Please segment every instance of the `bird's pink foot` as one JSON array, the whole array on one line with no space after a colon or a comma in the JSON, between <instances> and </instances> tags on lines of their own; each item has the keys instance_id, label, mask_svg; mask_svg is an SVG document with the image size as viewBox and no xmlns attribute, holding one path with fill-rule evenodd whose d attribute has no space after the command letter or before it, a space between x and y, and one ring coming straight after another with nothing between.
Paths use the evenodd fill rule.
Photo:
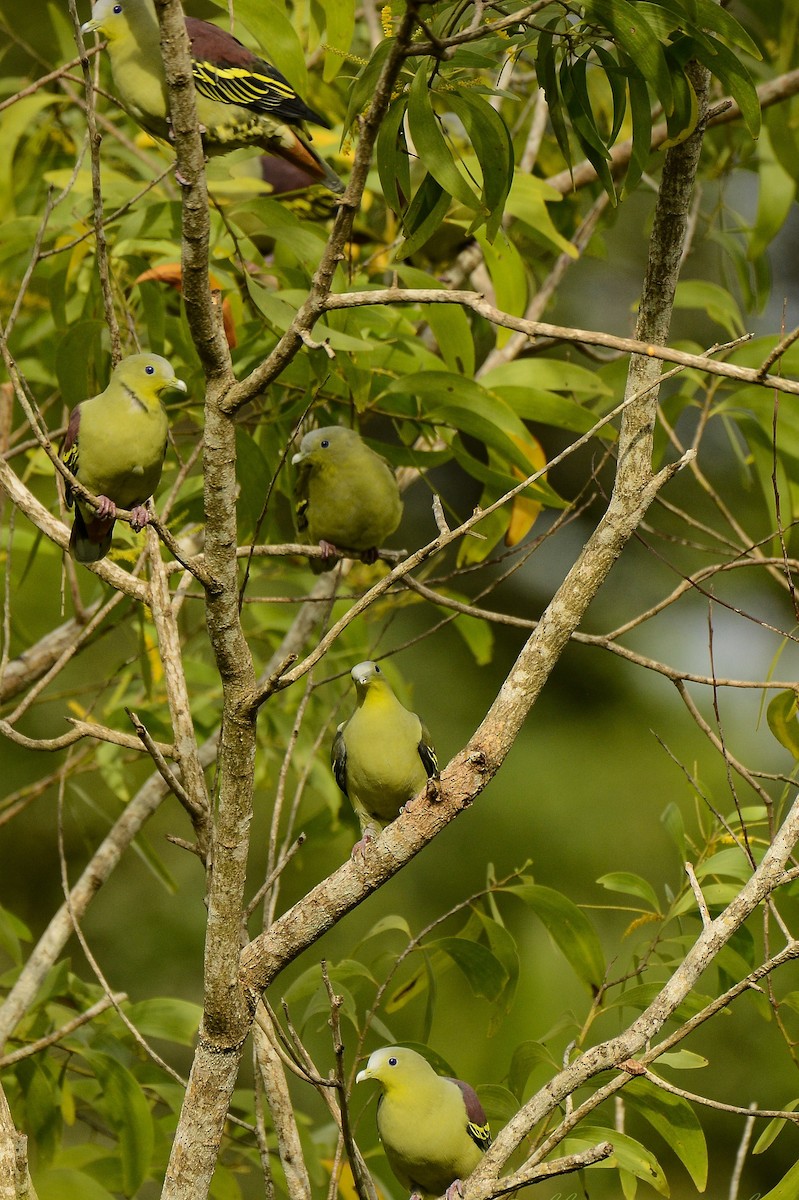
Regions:
<instances>
[{"instance_id":1,"label":"bird's pink foot","mask_svg":"<svg viewBox=\"0 0 799 1200\"><path fill-rule=\"evenodd\" d=\"M150 519L150 515L149 511L145 505L139 505L131 510L130 524L134 532L138 532L147 525Z\"/></svg>"},{"instance_id":2,"label":"bird's pink foot","mask_svg":"<svg viewBox=\"0 0 799 1200\"><path fill-rule=\"evenodd\" d=\"M366 832L359 841L355 843L351 851L351 859L355 860L359 856L365 862L366 853L366 849L370 843L374 840L374 836L371 832Z\"/></svg>"},{"instance_id":3,"label":"bird's pink foot","mask_svg":"<svg viewBox=\"0 0 799 1200\"><path fill-rule=\"evenodd\" d=\"M445 1200L459 1200L463 1197L462 1182L460 1179L455 1179L446 1190L445 1195Z\"/></svg>"},{"instance_id":4,"label":"bird's pink foot","mask_svg":"<svg viewBox=\"0 0 799 1200\"><path fill-rule=\"evenodd\" d=\"M97 516L102 519L115 519L116 515L116 507L113 501L104 495L97 495Z\"/></svg>"},{"instance_id":5,"label":"bird's pink foot","mask_svg":"<svg viewBox=\"0 0 799 1200\"><path fill-rule=\"evenodd\" d=\"M338 558L339 554L337 547L333 544L323 539L320 539L319 546L322 552L323 561L334 558Z\"/></svg>"}]
</instances>

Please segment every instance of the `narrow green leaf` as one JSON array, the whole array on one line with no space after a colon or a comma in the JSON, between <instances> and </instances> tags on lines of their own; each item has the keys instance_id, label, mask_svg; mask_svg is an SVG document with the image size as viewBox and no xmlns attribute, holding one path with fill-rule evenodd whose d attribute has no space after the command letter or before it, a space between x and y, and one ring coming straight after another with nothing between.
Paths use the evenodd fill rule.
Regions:
<instances>
[{"instance_id":1,"label":"narrow green leaf","mask_svg":"<svg viewBox=\"0 0 799 1200\"><path fill-rule=\"evenodd\" d=\"M772 734L781 745L791 753L794 758L799 759L799 721L797 717L797 696L794 690L786 690L774 696L767 706L767 721Z\"/></svg>"},{"instance_id":2,"label":"narrow green leaf","mask_svg":"<svg viewBox=\"0 0 799 1200\"><path fill-rule=\"evenodd\" d=\"M470 209L481 210L481 200L458 169L453 158L452 151L441 130L438 118L432 107L427 79L429 69L425 60L419 67L410 90L408 105L408 124L415 148L426 168L444 191Z\"/></svg>"},{"instance_id":3,"label":"narrow green leaf","mask_svg":"<svg viewBox=\"0 0 799 1200\"><path fill-rule=\"evenodd\" d=\"M551 888L534 884L511 885L507 890L518 896L534 910L580 979L591 988L600 987L605 975L605 960L600 940L593 925L585 914L563 894Z\"/></svg>"},{"instance_id":4,"label":"narrow green leaf","mask_svg":"<svg viewBox=\"0 0 799 1200\"><path fill-rule=\"evenodd\" d=\"M777 158L772 146L768 128L761 130L757 151L758 173L758 206L754 225L751 231L748 254L751 259L756 259L766 254L769 246L785 222L796 198L797 180L783 166Z\"/></svg>"},{"instance_id":5,"label":"narrow green leaf","mask_svg":"<svg viewBox=\"0 0 799 1200\"><path fill-rule=\"evenodd\" d=\"M349 50L353 39L355 18L355 0L318 0L325 13L325 41L327 45L323 75L325 82L329 82L336 77L346 61L345 56ZM335 49L342 53L334 53Z\"/></svg>"},{"instance_id":6,"label":"narrow green leaf","mask_svg":"<svg viewBox=\"0 0 799 1200\"><path fill-rule=\"evenodd\" d=\"M367 64L362 68L350 89L347 110L344 123L345 132L351 128L359 115L367 106L372 98L386 59L391 51L394 43L392 38L385 38L379 42Z\"/></svg>"},{"instance_id":7,"label":"narrow green leaf","mask_svg":"<svg viewBox=\"0 0 799 1200\"><path fill-rule=\"evenodd\" d=\"M664 1139L684 1165L698 1191L703 1192L707 1183L708 1167L708 1157L706 1139L700 1123L688 1101L681 1097L665 1091L642 1079L634 1079L625 1090L625 1095L630 1105L640 1113Z\"/></svg>"},{"instance_id":8,"label":"narrow green leaf","mask_svg":"<svg viewBox=\"0 0 799 1200\"><path fill-rule=\"evenodd\" d=\"M673 97L670 74L662 46L637 6L625 0L583 0L586 16L593 16L607 28L630 59L638 64L644 77L650 80L666 113L670 113L673 106Z\"/></svg>"},{"instance_id":9,"label":"narrow green leaf","mask_svg":"<svg viewBox=\"0 0 799 1200\"><path fill-rule=\"evenodd\" d=\"M751 75L738 56L723 43L713 38L709 38L713 46L713 54L705 53L700 42L696 41L696 56L720 82L738 104L748 130L752 138L758 138L761 124L761 110L756 88Z\"/></svg>"},{"instance_id":10,"label":"narrow green leaf","mask_svg":"<svg viewBox=\"0 0 799 1200\"><path fill-rule=\"evenodd\" d=\"M627 61L627 78L631 124L632 152L624 181L623 194L628 195L633 191L647 168L651 155L652 114L649 93L645 80L635 65Z\"/></svg>"},{"instance_id":11,"label":"narrow green leaf","mask_svg":"<svg viewBox=\"0 0 799 1200\"><path fill-rule=\"evenodd\" d=\"M610 132L606 140L608 145L614 144L621 128L626 113L627 99L627 72L621 64L605 47L598 45L594 48L598 59L602 65L611 93L613 105L613 120ZM624 53L619 51L620 57Z\"/></svg>"},{"instance_id":12,"label":"narrow green leaf","mask_svg":"<svg viewBox=\"0 0 799 1200\"><path fill-rule=\"evenodd\" d=\"M752 1154L761 1154L775 1141L786 1125L790 1124L795 1129L795 1124L784 1119L775 1119L768 1122L764 1130L753 1146ZM799 1104L799 1098L780 1105L783 1111L795 1112Z\"/></svg>"},{"instance_id":13,"label":"narrow green leaf","mask_svg":"<svg viewBox=\"0 0 799 1200\"><path fill-rule=\"evenodd\" d=\"M597 880L599 884L608 890L635 896L645 901L648 906L656 913L660 912L660 907L656 894L648 881L636 874L629 872L612 872L604 875Z\"/></svg>"},{"instance_id":14,"label":"narrow green leaf","mask_svg":"<svg viewBox=\"0 0 799 1200\"><path fill-rule=\"evenodd\" d=\"M572 155L567 126L564 117L564 106L559 84L559 74L556 68L554 31L560 26L560 19L556 17L547 23L539 36L536 57L536 77L539 84L544 90L548 105L551 123L557 142L567 166L571 171L572 163Z\"/></svg>"},{"instance_id":15,"label":"narrow green leaf","mask_svg":"<svg viewBox=\"0 0 799 1200\"><path fill-rule=\"evenodd\" d=\"M448 955L463 973L474 994L495 1002L502 993L508 982L508 972L493 952L481 943L458 937L448 937L429 944L430 950L438 950Z\"/></svg>"},{"instance_id":16,"label":"narrow green leaf","mask_svg":"<svg viewBox=\"0 0 799 1200\"><path fill-rule=\"evenodd\" d=\"M417 190L412 201L405 214L403 223L408 236L394 256L400 261L414 253L428 241L439 227L447 214L450 204L450 196L428 172Z\"/></svg>"},{"instance_id":17,"label":"narrow green leaf","mask_svg":"<svg viewBox=\"0 0 799 1200\"><path fill-rule=\"evenodd\" d=\"M448 93L449 108L461 119L479 163L482 175L482 194L483 212L480 217L480 224L486 215L486 235L489 242L493 241L500 227L506 200L514 178L513 148L508 128L497 111L479 94L465 90L460 93ZM476 218L471 230L478 224Z\"/></svg>"},{"instance_id":18,"label":"narrow green leaf","mask_svg":"<svg viewBox=\"0 0 799 1200\"><path fill-rule=\"evenodd\" d=\"M476 1090L493 1130L503 1127L516 1113L519 1107L513 1094L501 1085L489 1084L478 1086Z\"/></svg>"},{"instance_id":19,"label":"narrow green leaf","mask_svg":"<svg viewBox=\"0 0 799 1200\"><path fill-rule=\"evenodd\" d=\"M406 111L406 99L402 97L393 103L381 125L376 142L376 161L382 190L386 202L395 214L401 215L411 195L410 172L410 160L403 127Z\"/></svg>"}]
</instances>

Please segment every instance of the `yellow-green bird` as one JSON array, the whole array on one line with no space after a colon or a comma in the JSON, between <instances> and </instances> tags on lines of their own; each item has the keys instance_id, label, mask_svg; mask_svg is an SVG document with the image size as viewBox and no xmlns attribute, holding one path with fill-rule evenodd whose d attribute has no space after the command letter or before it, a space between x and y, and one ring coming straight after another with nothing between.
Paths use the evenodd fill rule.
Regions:
<instances>
[{"instance_id":1,"label":"yellow-green bird","mask_svg":"<svg viewBox=\"0 0 799 1200\"><path fill-rule=\"evenodd\" d=\"M362 836L351 853L362 853L367 843L400 814L401 807L422 791L429 779L438 777L438 764L428 731L418 716L400 703L380 667L372 661L365 661L352 668L351 675L356 687L356 709L350 718L339 726L332 745L331 762L336 782L351 803L360 823Z\"/></svg>"},{"instance_id":2,"label":"yellow-green bird","mask_svg":"<svg viewBox=\"0 0 799 1200\"><path fill-rule=\"evenodd\" d=\"M329 123L306 104L279 71L215 24L194 18L185 18L191 49L198 120L206 154L214 155L249 146L286 159L335 192L344 192L343 182L311 147L303 123L307 121L329 129ZM120 102L138 124L155 137L169 141L171 136L167 88L160 44L160 30L152 0L94 0L91 19L80 28L82 33L98 32L106 38L114 82Z\"/></svg>"},{"instance_id":3,"label":"yellow-green bird","mask_svg":"<svg viewBox=\"0 0 799 1200\"><path fill-rule=\"evenodd\" d=\"M356 431L342 426L328 426L306 433L292 462L298 469L295 491L298 499L296 510L298 530L312 542L320 543L325 557L312 560L311 566L317 570L331 569L340 550L355 551L367 562L375 562L378 549L399 525L403 509L396 477L387 461L366 445Z\"/></svg>"},{"instance_id":4,"label":"yellow-green bird","mask_svg":"<svg viewBox=\"0 0 799 1200\"><path fill-rule=\"evenodd\" d=\"M134 354L120 361L103 393L78 404L71 413L59 455L82 484L99 498L99 510L93 508L74 496L71 488L66 485L66 504L76 507L69 549L77 561L85 563L99 562L110 550L117 507L132 510L132 528L138 532L150 519L145 503L158 487L167 446L168 418L160 396L169 389L186 392L186 384L178 378L169 362L158 354Z\"/></svg>"},{"instance_id":5,"label":"yellow-green bird","mask_svg":"<svg viewBox=\"0 0 799 1200\"><path fill-rule=\"evenodd\" d=\"M451 1200L460 1193L461 1182L474 1170L491 1143L490 1131L483 1108L473 1088L463 1081L438 1075L424 1057L409 1048L389 1046L373 1052L363 1070L357 1074L356 1083L374 1078L382 1088L377 1107L377 1128L387 1159L396 1178L417 1197L437 1197L444 1194Z\"/></svg>"}]
</instances>

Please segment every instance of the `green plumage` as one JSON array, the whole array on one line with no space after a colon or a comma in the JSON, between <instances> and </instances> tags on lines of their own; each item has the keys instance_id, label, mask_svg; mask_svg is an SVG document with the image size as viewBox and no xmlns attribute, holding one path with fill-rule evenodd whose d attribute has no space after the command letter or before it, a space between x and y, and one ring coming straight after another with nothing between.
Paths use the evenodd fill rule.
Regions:
<instances>
[{"instance_id":1,"label":"green plumage","mask_svg":"<svg viewBox=\"0 0 799 1200\"><path fill-rule=\"evenodd\" d=\"M244 147L254 147L287 159L304 171L309 183L317 179L338 194L345 189L340 179L310 146L303 125L307 121L326 126L327 122L304 103L281 73L225 31L206 21L186 17L186 27L191 47L197 111L205 152L211 156ZM91 20L82 25L82 33L98 32L106 38L114 82L120 102L138 124L155 137L169 142L171 135L167 87L160 45L160 30L152 0L95 0Z\"/></svg>"},{"instance_id":2,"label":"green plumage","mask_svg":"<svg viewBox=\"0 0 799 1200\"><path fill-rule=\"evenodd\" d=\"M331 560L323 566L333 566L337 550L357 551L368 561L374 561L377 550L396 529L401 519L403 507L394 473L384 459L369 448L355 431L341 426L332 426L311 431L303 437L299 451L291 460L298 469L296 486L298 530L312 542L319 542Z\"/></svg>"},{"instance_id":3,"label":"green plumage","mask_svg":"<svg viewBox=\"0 0 799 1200\"><path fill-rule=\"evenodd\" d=\"M352 668L351 675L356 687L357 706L352 716L338 728L332 748L331 763L337 783L349 799L361 825L362 839L352 852L358 851L398 815L402 806L415 797L438 772L436 757L427 731L419 717L401 705L377 663L366 661Z\"/></svg>"},{"instance_id":4,"label":"green plumage","mask_svg":"<svg viewBox=\"0 0 799 1200\"><path fill-rule=\"evenodd\" d=\"M475 1169L491 1142L490 1131L481 1105L473 1088L461 1081L439 1076L422 1056L404 1047L389 1046L376 1051L370 1057L365 1068L357 1076L357 1083L374 1078L382 1088L377 1111L378 1131L391 1169L401 1184L415 1194L424 1198L458 1194L460 1182Z\"/></svg>"},{"instance_id":5,"label":"green plumage","mask_svg":"<svg viewBox=\"0 0 799 1200\"><path fill-rule=\"evenodd\" d=\"M159 485L167 443L168 419L160 397L168 388L186 392L186 385L178 378L167 360L158 355L135 354L118 363L104 392L77 405L71 414L66 435L60 453L65 463L80 482L100 500L99 512L75 497L70 487L65 488L67 505L75 504L75 516L69 548L77 561L87 563L99 561L110 550L116 507L134 510L137 528L147 523L148 514L143 506Z\"/></svg>"}]
</instances>

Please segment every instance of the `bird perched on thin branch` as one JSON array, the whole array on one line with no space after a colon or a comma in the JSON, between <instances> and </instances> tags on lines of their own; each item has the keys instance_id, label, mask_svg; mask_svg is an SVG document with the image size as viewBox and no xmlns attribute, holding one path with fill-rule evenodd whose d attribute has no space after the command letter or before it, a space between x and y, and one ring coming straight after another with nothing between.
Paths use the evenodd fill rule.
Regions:
<instances>
[{"instance_id":1,"label":"bird perched on thin branch","mask_svg":"<svg viewBox=\"0 0 799 1200\"><path fill-rule=\"evenodd\" d=\"M354 430L341 426L329 426L306 433L292 462L298 469L296 485L298 530L312 542L318 542L323 550L323 560L313 559L310 566L317 571L332 568L339 550L357 551L366 562L375 562L378 548L396 529L402 516L403 507L396 478L386 460L369 448Z\"/></svg>"},{"instance_id":2,"label":"bird perched on thin branch","mask_svg":"<svg viewBox=\"0 0 799 1200\"><path fill-rule=\"evenodd\" d=\"M337 784L350 801L360 823L362 837L353 848L352 854L362 853L369 841L398 816L402 807L425 788L427 781L438 777L438 764L428 731L418 716L404 707L397 698L377 663L365 661L352 668L351 675L356 687L357 706L352 716L338 727L331 750L331 764Z\"/></svg>"},{"instance_id":3,"label":"bird perched on thin branch","mask_svg":"<svg viewBox=\"0 0 799 1200\"><path fill-rule=\"evenodd\" d=\"M278 70L225 31L207 21L187 17L186 27L191 47L198 119L206 154L215 155L250 146L287 159L338 194L345 190L342 182L311 146L303 123L307 121L329 129L329 123L304 102ZM81 33L97 32L105 36L118 98L135 121L153 136L168 141L171 137L167 88L160 44L160 30L152 0L94 0L91 19L81 27Z\"/></svg>"},{"instance_id":4,"label":"bird perched on thin branch","mask_svg":"<svg viewBox=\"0 0 799 1200\"><path fill-rule=\"evenodd\" d=\"M60 456L78 481L99 498L97 510L73 494L72 488L66 484L67 507L76 506L70 545L71 554L79 562L92 563L104 558L110 549L117 508L131 509L131 526L138 532L150 519L145 503L156 489L160 480L167 445L168 419L160 396L169 389L186 392L186 384L178 378L169 362L158 354L134 354L122 360L114 370L107 388L100 394L78 404L71 413Z\"/></svg>"},{"instance_id":5,"label":"bird perched on thin branch","mask_svg":"<svg viewBox=\"0 0 799 1200\"><path fill-rule=\"evenodd\" d=\"M365 1068L358 1073L355 1082L376 1079L382 1088L377 1110L377 1127L387 1159L396 1178L417 1197L435 1197L445 1194L449 1200L460 1194L461 1181L474 1170L491 1143L490 1131L483 1108L473 1088L463 1081L438 1075L426 1059L414 1051L403 1047L389 1046L372 1052Z\"/></svg>"}]
</instances>

